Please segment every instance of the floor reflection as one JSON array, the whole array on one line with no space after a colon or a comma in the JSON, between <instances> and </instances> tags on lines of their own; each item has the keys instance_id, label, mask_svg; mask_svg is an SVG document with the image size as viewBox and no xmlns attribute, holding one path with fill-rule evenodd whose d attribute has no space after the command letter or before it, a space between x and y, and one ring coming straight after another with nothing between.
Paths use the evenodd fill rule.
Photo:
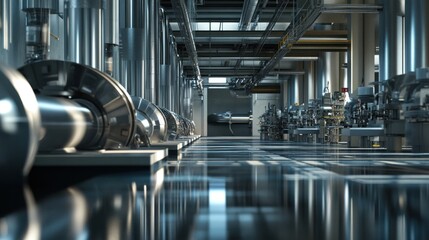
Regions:
<instances>
[{"instance_id":1,"label":"floor reflection","mask_svg":"<svg viewBox=\"0 0 429 240\"><path fill-rule=\"evenodd\" d=\"M0 220L0 239L426 239L429 234L429 176L425 174L424 168L429 162L429 156L421 155L414 159L410 154L391 154L388 159L379 151L356 150L341 154L347 151L338 146L319 146L261 142L250 139L233 139L228 141L215 139L202 139L182 152L181 161L171 157L159 167L150 171L133 171L99 176L61 191L36 203L30 189L24 187L23 194L27 207L25 211L13 213ZM305 160L312 153L314 158ZM383 155L380 159L374 155Z\"/></svg>"}]
</instances>

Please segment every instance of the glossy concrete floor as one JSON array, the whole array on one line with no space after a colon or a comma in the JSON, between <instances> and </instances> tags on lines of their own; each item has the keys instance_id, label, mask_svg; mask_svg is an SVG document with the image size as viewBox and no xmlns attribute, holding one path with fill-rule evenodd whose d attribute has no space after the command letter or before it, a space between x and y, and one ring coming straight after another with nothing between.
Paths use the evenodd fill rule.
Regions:
<instances>
[{"instance_id":1,"label":"glossy concrete floor","mask_svg":"<svg viewBox=\"0 0 429 240\"><path fill-rule=\"evenodd\" d=\"M9 214L0 220L0 239L229 239L429 239L429 154L387 153L381 149L349 149L340 145L321 145L280 142L262 142L253 138L202 138L179 154L150 169L123 169L119 171L87 176L85 180L61 190L38 197L43 187L25 187L23 196L26 208ZM52 179L53 184L60 179ZM78 169L68 171L84 171Z\"/></svg>"}]
</instances>

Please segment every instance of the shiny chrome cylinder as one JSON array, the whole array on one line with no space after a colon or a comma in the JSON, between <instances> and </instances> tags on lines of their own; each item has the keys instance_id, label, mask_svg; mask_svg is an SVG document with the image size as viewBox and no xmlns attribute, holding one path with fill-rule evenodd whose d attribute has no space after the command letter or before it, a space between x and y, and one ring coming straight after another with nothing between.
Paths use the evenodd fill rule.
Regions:
<instances>
[{"instance_id":1,"label":"shiny chrome cylinder","mask_svg":"<svg viewBox=\"0 0 429 240\"><path fill-rule=\"evenodd\" d=\"M145 83L145 91L144 98L158 105L157 90L159 83L159 67L160 63L159 58L159 39L159 0L152 0L150 1L144 1L145 5L145 12L147 16L145 18L145 25L147 41L145 42L146 52L145 58L146 70L146 75L144 83Z\"/></svg>"},{"instance_id":2,"label":"shiny chrome cylinder","mask_svg":"<svg viewBox=\"0 0 429 240\"><path fill-rule=\"evenodd\" d=\"M104 0L69 0L65 5L66 9L65 10L65 29L67 29L66 44L66 51L65 55L67 60L78 63L90 66L99 70L104 71L105 60L104 59Z\"/></svg>"},{"instance_id":3,"label":"shiny chrome cylinder","mask_svg":"<svg viewBox=\"0 0 429 240\"><path fill-rule=\"evenodd\" d=\"M177 47L174 36L171 35L170 42L170 52L171 56L170 57L171 62L170 75L170 85L168 89L169 100L168 104L166 108L174 112L177 112L176 103L178 100L177 96L175 94L175 89L178 79L177 71L178 63L177 51Z\"/></svg>"},{"instance_id":4,"label":"shiny chrome cylinder","mask_svg":"<svg viewBox=\"0 0 429 240\"><path fill-rule=\"evenodd\" d=\"M121 51L121 73L120 82L132 96L143 97L145 93L144 89L145 73L146 66L145 65L145 57L146 49L145 47L147 31L144 27L146 14L143 0L127 0L120 2L120 17L121 27L120 31Z\"/></svg>"},{"instance_id":5,"label":"shiny chrome cylinder","mask_svg":"<svg viewBox=\"0 0 429 240\"><path fill-rule=\"evenodd\" d=\"M405 52L405 72L407 73L412 71L416 71L417 68L422 68L429 67L429 48L427 44L429 40L429 25L427 24L429 21L429 2L425 0L407 0L405 8L405 27L406 35L405 43L406 41Z\"/></svg>"},{"instance_id":6,"label":"shiny chrome cylinder","mask_svg":"<svg viewBox=\"0 0 429 240\"><path fill-rule=\"evenodd\" d=\"M15 178L21 178L29 173L37 151L39 139L38 132L41 126L40 119L40 113L37 104L36 98L30 85L27 81L20 73L13 69L0 65L0 158L0 180L9 180Z\"/></svg>"},{"instance_id":7,"label":"shiny chrome cylinder","mask_svg":"<svg viewBox=\"0 0 429 240\"><path fill-rule=\"evenodd\" d=\"M379 16L380 23L379 52L379 60L380 82L402 73L403 58L402 39L402 20L400 14L401 0L383 0L383 10Z\"/></svg>"},{"instance_id":8,"label":"shiny chrome cylinder","mask_svg":"<svg viewBox=\"0 0 429 240\"><path fill-rule=\"evenodd\" d=\"M106 0L105 17L105 54L105 72L111 76L116 79L120 79L120 70L119 47L120 42L119 37L120 28L119 30L119 0Z\"/></svg>"},{"instance_id":9,"label":"shiny chrome cylinder","mask_svg":"<svg viewBox=\"0 0 429 240\"><path fill-rule=\"evenodd\" d=\"M105 0L105 32L105 42L109 44L112 44L119 45L119 40L120 42L119 35L119 20L120 22L119 15L119 0Z\"/></svg>"},{"instance_id":10,"label":"shiny chrome cylinder","mask_svg":"<svg viewBox=\"0 0 429 240\"><path fill-rule=\"evenodd\" d=\"M305 76L304 76L306 83L306 89L307 93L306 95L306 99L303 100L306 102L308 102L308 100L316 98L315 97L315 91L314 68L314 63L313 61L309 61L304 63L306 65L304 66Z\"/></svg>"},{"instance_id":11,"label":"shiny chrome cylinder","mask_svg":"<svg viewBox=\"0 0 429 240\"><path fill-rule=\"evenodd\" d=\"M102 115L93 104L87 101L79 100L80 101L65 99L67 98L57 98L38 95L37 97L38 105L40 110L42 125L41 138L39 147L39 151L49 151L57 149L74 147L88 149L96 148L99 141L103 133L103 122Z\"/></svg>"},{"instance_id":12,"label":"shiny chrome cylinder","mask_svg":"<svg viewBox=\"0 0 429 240\"><path fill-rule=\"evenodd\" d=\"M11 67L17 68L25 63L26 49L24 46L26 46L26 28L24 27L26 24L25 14L22 10L22 2L17 0L4 0L0 2L0 61L5 64Z\"/></svg>"},{"instance_id":13,"label":"shiny chrome cylinder","mask_svg":"<svg viewBox=\"0 0 429 240\"><path fill-rule=\"evenodd\" d=\"M168 20L163 8L161 8L160 11L161 22L160 29L161 34L160 57L159 82L159 87L157 88L158 104L160 106L169 109L171 108L170 102L171 94L170 96L171 74L171 59L170 54L171 56L170 37L170 32Z\"/></svg>"},{"instance_id":14,"label":"shiny chrome cylinder","mask_svg":"<svg viewBox=\"0 0 429 240\"><path fill-rule=\"evenodd\" d=\"M332 92L333 90L337 91L336 86L338 86L339 76L339 56L338 52L322 52L319 56L317 63L317 91L316 98L322 98L325 92Z\"/></svg>"}]
</instances>

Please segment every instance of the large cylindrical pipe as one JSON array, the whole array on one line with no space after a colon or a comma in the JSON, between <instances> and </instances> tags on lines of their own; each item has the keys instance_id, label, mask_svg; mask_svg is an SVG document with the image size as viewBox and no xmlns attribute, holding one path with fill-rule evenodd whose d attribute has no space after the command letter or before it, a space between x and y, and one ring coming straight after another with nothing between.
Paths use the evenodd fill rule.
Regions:
<instances>
[{"instance_id":1,"label":"large cylindrical pipe","mask_svg":"<svg viewBox=\"0 0 429 240\"><path fill-rule=\"evenodd\" d=\"M69 0L67 4L65 26L67 34L66 41L66 59L70 61L90 66L97 69L104 71L104 21L104 0Z\"/></svg>"},{"instance_id":2,"label":"large cylindrical pipe","mask_svg":"<svg viewBox=\"0 0 429 240\"><path fill-rule=\"evenodd\" d=\"M315 97L315 88L314 69L314 65L315 65L313 61L307 61L309 62L305 62L304 71L305 69L305 79L307 88L307 95L306 93L307 99L304 99L306 102L311 99L314 99Z\"/></svg>"},{"instance_id":3,"label":"large cylindrical pipe","mask_svg":"<svg viewBox=\"0 0 429 240\"><path fill-rule=\"evenodd\" d=\"M427 24L429 21L429 3L425 0L406 0L405 17L405 27L406 35L405 62L405 66L406 73L413 71L416 71L417 68L424 68L429 67L429 48L428 44L429 38L429 25Z\"/></svg>"},{"instance_id":4,"label":"large cylindrical pipe","mask_svg":"<svg viewBox=\"0 0 429 240\"><path fill-rule=\"evenodd\" d=\"M25 63L26 49L24 46L26 46L26 28L24 27L26 24L25 14L22 10L22 5L21 1L13 0L4 0L0 2L0 60L2 64L6 64L8 66L16 68L23 65Z\"/></svg>"},{"instance_id":5,"label":"large cylindrical pipe","mask_svg":"<svg viewBox=\"0 0 429 240\"><path fill-rule=\"evenodd\" d=\"M337 91L337 89L339 78L339 56L338 52L324 52L319 55L319 58L317 64L317 98L322 98L323 94L327 92Z\"/></svg>"},{"instance_id":6,"label":"large cylindrical pipe","mask_svg":"<svg viewBox=\"0 0 429 240\"><path fill-rule=\"evenodd\" d=\"M160 12L161 22L160 29L161 33L160 58L159 87L157 88L158 104L160 106L169 109L171 108L170 101L171 95L170 97L171 87L171 66L170 57L171 53L170 40L170 34L169 23L166 15L163 9L161 7Z\"/></svg>"},{"instance_id":7,"label":"large cylindrical pipe","mask_svg":"<svg viewBox=\"0 0 429 240\"><path fill-rule=\"evenodd\" d=\"M64 98L59 98L38 95L37 100L41 115L42 126L41 139L39 145L39 151L49 151L57 149L74 147L88 149L98 148L96 147L101 138L103 133L103 121L101 112L91 103L83 100L77 101L71 100Z\"/></svg>"},{"instance_id":8,"label":"large cylindrical pipe","mask_svg":"<svg viewBox=\"0 0 429 240\"><path fill-rule=\"evenodd\" d=\"M35 156L37 152L39 137L38 131L41 125L40 118L40 113L37 105L37 101L32 89L25 78L18 72L11 68L7 68L1 65L0 68L0 143L0 181L6 180L10 181L12 179L18 180L29 173Z\"/></svg>"},{"instance_id":9,"label":"large cylindrical pipe","mask_svg":"<svg viewBox=\"0 0 429 240\"><path fill-rule=\"evenodd\" d=\"M146 49L145 62L146 66L145 89L145 93L144 95L146 99L156 104L158 100L157 95L157 89L159 82L159 17L159 0L153 0L149 1L144 1L145 3L146 15L145 19L146 39Z\"/></svg>"},{"instance_id":10,"label":"large cylindrical pipe","mask_svg":"<svg viewBox=\"0 0 429 240\"><path fill-rule=\"evenodd\" d=\"M121 28L120 32L121 44L121 60L122 62L120 82L132 96L143 97L145 93L144 89L145 73L145 51L146 53L145 44L146 43L145 36L146 34L144 29L145 25L145 15L146 17L144 2L143 0L127 0L120 2L120 12Z\"/></svg>"},{"instance_id":11,"label":"large cylindrical pipe","mask_svg":"<svg viewBox=\"0 0 429 240\"><path fill-rule=\"evenodd\" d=\"M402 73L403 58L402 39L402 21L400 15L401 4L401 0L383 0L383 11L379 14L380 22L379 61L380 81L384 81Z\"/></svg>"},{"instance_id":12,"label":"large cylindrical pipe","mask_svg":"<svg viewBox=\"0 0 429 240\"><path fill-rule=\"evenodd\" d=\"M170 55L171 53L170 59L171 63L170 74L170 85L168 89L169 99L168 106L170 107L165 107L173 112L177 112L176 106L175 105L178 99L177 98L175 94L175 87L177 83L178 79L177 78L177 65L178 67L177 47L174 36L172 35L171 34L170 43Z\"/></svg>"},{"instance_id":13,"label":"large cylindrical pipe","mask_svg":"<svg viewBox=\"0 0 429 240\"><path fill-rule=\"evenodd\" d=\"M106 0L105 17L105 72L111 76L116 79L120 78L120 74L119 70L120 66L119 51L119 43L120 45L119 36L120 31L119 26L119 0Z\"/></svg>"}]
</instances>

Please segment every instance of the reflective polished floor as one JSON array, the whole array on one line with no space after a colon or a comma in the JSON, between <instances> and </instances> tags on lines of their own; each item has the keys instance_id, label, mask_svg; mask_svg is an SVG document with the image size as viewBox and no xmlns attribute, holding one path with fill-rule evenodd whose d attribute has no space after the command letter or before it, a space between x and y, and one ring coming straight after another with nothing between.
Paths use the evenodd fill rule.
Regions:
<instances>
[{"instance_id":1,"label":"reflective polished floor","mask_svg":"<svg viewBox=\"0 0 429 240\"><path fill-rule=\"evenodd\" d=\"M24 187L22 197L26 207L22 210L12 212L0 220L0 239L429 239L429 154L397 153L388 153L381 149L349 149L341 145L326 145L260 141L254 138L202 138L186 149L178 156L174 156L150 169L128 169L91 176L64 189L47 194L40 194L41 188Z\"/></svg>"}]
</instances>

